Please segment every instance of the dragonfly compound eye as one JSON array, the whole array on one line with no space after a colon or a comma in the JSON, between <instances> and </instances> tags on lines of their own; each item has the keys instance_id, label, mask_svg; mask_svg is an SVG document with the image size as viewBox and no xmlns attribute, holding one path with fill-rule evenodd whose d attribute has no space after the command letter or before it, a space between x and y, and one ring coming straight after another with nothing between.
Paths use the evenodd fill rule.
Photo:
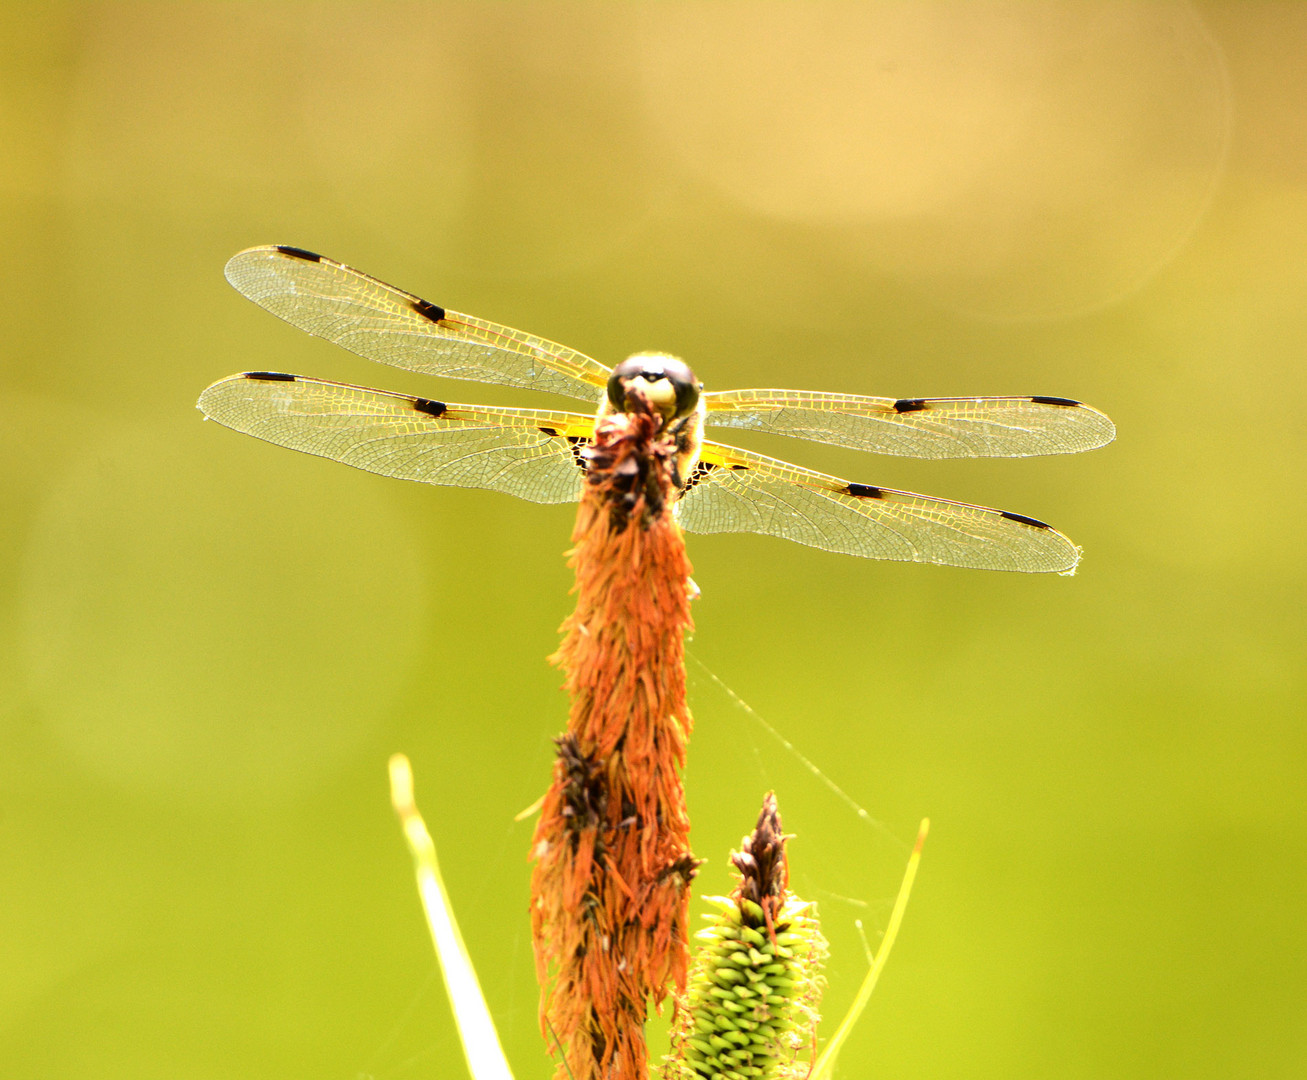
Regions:
<instances>
[{"instance_id":1,"label":"dragonfly compound eye","mask_svg":"<svg viewBox=\"0 0 1307 1080\"><path fill-rule=\"evenodd\" d=\"M649 353L635 355L618 365L613 371L608 382L608 397L612 406L619 411L625 411L627 390L633 385L638 385L647 399L669 419L681 419L693 413L699 403L700 385L689 366L677 358L664 354Z\"/></svg>"}]
</instances>

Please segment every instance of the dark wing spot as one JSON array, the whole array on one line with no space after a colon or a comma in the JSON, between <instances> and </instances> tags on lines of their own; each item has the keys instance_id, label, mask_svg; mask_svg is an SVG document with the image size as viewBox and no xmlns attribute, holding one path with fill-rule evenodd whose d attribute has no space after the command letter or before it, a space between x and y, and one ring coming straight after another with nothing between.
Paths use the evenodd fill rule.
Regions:
<instances>
[{"instance_id":1,"label":"dark wing spot","mask_svg":"<svg viewBox=\"0 0 1307 1080\"><path fill-rule=\"evenodd\" d=\"M879 487L855 483L849 483L845 488L843 493L854 497L878 499L883 498L883 493Z\"/></svg>"},{"instance_id":2,"label":"dark wing spot","mask_svg":"<svg viewBox=\"0 0 1307 1080\"><path fill-rule=\"evenodd\" d=\"M747 470L750 466L743 464L732 464L728 467L733 471L743 471Z\"/></svg>"},{"instance_id":3,"label":"dark wing spot","mask_svg":"<svg viewBox=\"0 0 1307 1080\"><path fill-rule=\"evenodd\" d=\"M576 436L565 436L568 442L572 453L575 464L580 468L582 472L587 472L586 466L585 451L589 445L589 441L586 437Z\"/></svg>"},{"instance_id":4,"label":"dark wing spot","mask_svg":"<svg viewBox=\"0 0 1307 1080\"><path fill-rule=\"evenodd\" d=\"M285 255L307 261L318 262L322 261L322 256L316 253L301 248L285 245L276 245L276 250Z\"/></svg>"},{"instance_id":5,"label":"dark wing spot","mask_svg":"<svg viewBox=\"0 0 1307 1080\"><path fill-rule=\"evenodd\" d=\"M589 439L582 436L563 436L569 445L574 461L583 471L587 471L583 454L589 444ZM555 428L547 426L540 426L537 430L549 437L559 437L561 433Z\"/></svg>"},{"instance_id":6,"label":"dark wing spot","mask_svg":"<svg viewBox=\"0 0 1307 1080\"><path fill-rule=\"evenodd\" d=\"M1000 511L1000 515L1004 518L1013 521L1033 527L1043 529L1049 529L1052 527L1043 522L1033 518L1005 511Z\"/></svg>"},{"instance_id":7,"label":"dark wing spot","mask_svg":"<svg viewBox=\"0 0 1307 1080\"><path fill-rule=\"evenodd\" d=\"M416 410L437 418L443 416L447 410L447 406L445 403L423 398L413 398L413 406Z\"/></svg>"},{"instance_id":8,"label":"dark wing spot","mask_svg":"<svg viewBox=\"0 0 1307 1080\"><path fill-rule=\"evenodd\" d=\"M900 399L895 401L893 406L896 412L901 413L920 411L927 409L928 405L924 399Z\"/></svg>"},{"instance_id":9,"label":"dark wing spot","mask_svg":"<svg viewBox=\"0 0 1307 1080\"><path fill-rule=\"evenodd\" d=\"M696 464L685 484L682 493L687 492L696 484L705 479L713 470L717 468L716 464L702 461L696 462Z\"/></svg>"},{"instance_id":10,"label":"dark wing spot","mask_svg":"<svg viewBox=\"0 0 1307 1080\"><path fill-rule=\"evenodd\" d=\"M1059 397L1037 396L1033 396L1029 399L1034 403L1068 407L1074 407L1079 406L1083 403L1074 400Z\"/></svg>"},{"instance_id":11,"label":"dark wing spot","mask_svg":"<svg viewBox=\"0 0 1307 1080\"><path fill-rule=\"evenodd\" d=\"M266 371L253 371L244 373L243 377L247 379L262 381L293 382L297 380L297 376L290 374Z\"/></svg>"},{"instance_id":12,"label":"dark wing spot","mask_svg":"<svg viewBox=\"0 0 1307 1080\"><path fill-rule=\"evenodd\" d=\"M438 322L445 318L445 309L419 298L414 298L410 303L414 311L433 322Z\"/></svg>"}]
</instances>

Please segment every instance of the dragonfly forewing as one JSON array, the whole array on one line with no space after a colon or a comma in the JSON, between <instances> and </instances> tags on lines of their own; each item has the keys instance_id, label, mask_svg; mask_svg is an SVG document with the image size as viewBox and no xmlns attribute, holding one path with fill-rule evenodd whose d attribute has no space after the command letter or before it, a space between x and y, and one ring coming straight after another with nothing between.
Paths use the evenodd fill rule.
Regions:
<instances>
[{"instance_id":1,"label":"dragonfly forewing","mask_svg":"<svg viewBox=\"0 0 1307 1080\"><path fill-rule=\"evenodd\" d=\"M266 246L246 250L229 259L225 271L228 281L242 294L289 323L366 358L403 369L443 377L535 389L595 402L610 370L585 355L539 337L445 309L345 265L312 252L286 246Z\"/></svg>"},{"instance_id":2,"label":"dragonfly forewing","mask_svg":"<svg viewBox=\"0 0 1307 1080\"><path fill-rule=\"evenodd\" d=\"M769 432L878 453L925 458L1018 457L1081 452L1108 444L1116 435L1111 420L1096 409L1069 399L1046 397L1008 397L897 399L805 391L750 389L704 394L707 425Z\"/></svg>"}]
</instances>

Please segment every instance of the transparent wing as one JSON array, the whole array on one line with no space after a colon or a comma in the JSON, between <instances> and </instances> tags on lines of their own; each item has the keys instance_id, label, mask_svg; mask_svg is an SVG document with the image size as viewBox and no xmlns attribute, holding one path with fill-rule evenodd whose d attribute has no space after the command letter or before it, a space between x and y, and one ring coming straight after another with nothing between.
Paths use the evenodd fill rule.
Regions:
<instances>
[{"instance_id":1,"label":"transparent wing","mask_svg":"<svg viewBox=\"0 0 1307 1080\"><path fill-rule=\"evenodd\" d=\"M701 458L677 507L682 528L696 533L753 532L780 537L825 550L864 557L1023 572L1073 572L1081 551L1059 532L1034 519L978 506L854 483L720 444L705 443Z\"/></svg>"},{"instance_id":2,"label":"transparent wing","mask_svg":"<svg viewBox=\"0 0 1307 1080\"><path fill-rule=\"evenodd\" d=\"M1015 457L1079 452L1106 445L1116 436L1112 420L1094 408L1069 399L1045 397L1010 397L895 399L803 391L751 389L704 394L707 425L772 432L879 453L926 458Z\"/></svg>"},{"instance_id":3,"label":"transparent wing","mask_svg":"<svg viewBox=\"0 0 1307 1080\"><path fill-rule=\"evenodd\" d=\"M434 484L501 491L537 503L558 503L578 500L584 475L578 454L592 433L593 419L578 414L522 409L502 409L446 403L326 381L256 371L223 379L204 390L197 405L208 418L269 442L330 459L377 474Z\"/></svg>"},{"instance_id":4,"label":"transparent wing","mask_svg":"<svg viewBox=\"0 0 1307 1080\"><path fill-rule=\"evenodd\" d=\"M291 324L364 357L407 370L445 377L536 389L596 402L610 370L591 358L553 342L483 320L444 309L347 266L311 252L287 246L268 246L249 249L230 258L224 271L229 282L245 296Z\"/></svg>"}]
</instances>

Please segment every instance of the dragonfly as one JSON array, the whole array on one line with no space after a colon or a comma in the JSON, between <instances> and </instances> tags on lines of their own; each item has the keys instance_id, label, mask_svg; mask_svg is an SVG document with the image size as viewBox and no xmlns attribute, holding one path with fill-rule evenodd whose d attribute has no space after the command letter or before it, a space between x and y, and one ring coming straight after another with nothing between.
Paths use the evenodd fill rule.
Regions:
<instances>
[{"instance_id":1,"label":"dragonfly","mask_svg":"<svg viewBox=\"0 0 1307 1080\"><path fill-rule=\"evenodd\" d=\"M602 414L620 402L620 386L640 378L692 434L678 443L676 519L687 533L763 533L835 553L871 558L1022 572L1074 572L1081 549L1038 518L851 481L700 437L703 426L778 434L870 452L926 458L1018 457L1078 452L1104 446L1116 436L1108 416L1071 398L1033 396L893 398L785 389L702 391L686 365L666 354L640 353L612 369L579 352L531 334L450 310L326 257L294 246L252 247L230 258L225 276L240 293L284 320L366 358L412 372L541 391L587 401ZM197 405L207 418L260 439L381 475L440 485L495 490L545 505L579 500L585 479L585 449L593 434L597 414L455 403L272 371L251 371L221 379L204 390Z\"/></svg>"}]
</instances>

